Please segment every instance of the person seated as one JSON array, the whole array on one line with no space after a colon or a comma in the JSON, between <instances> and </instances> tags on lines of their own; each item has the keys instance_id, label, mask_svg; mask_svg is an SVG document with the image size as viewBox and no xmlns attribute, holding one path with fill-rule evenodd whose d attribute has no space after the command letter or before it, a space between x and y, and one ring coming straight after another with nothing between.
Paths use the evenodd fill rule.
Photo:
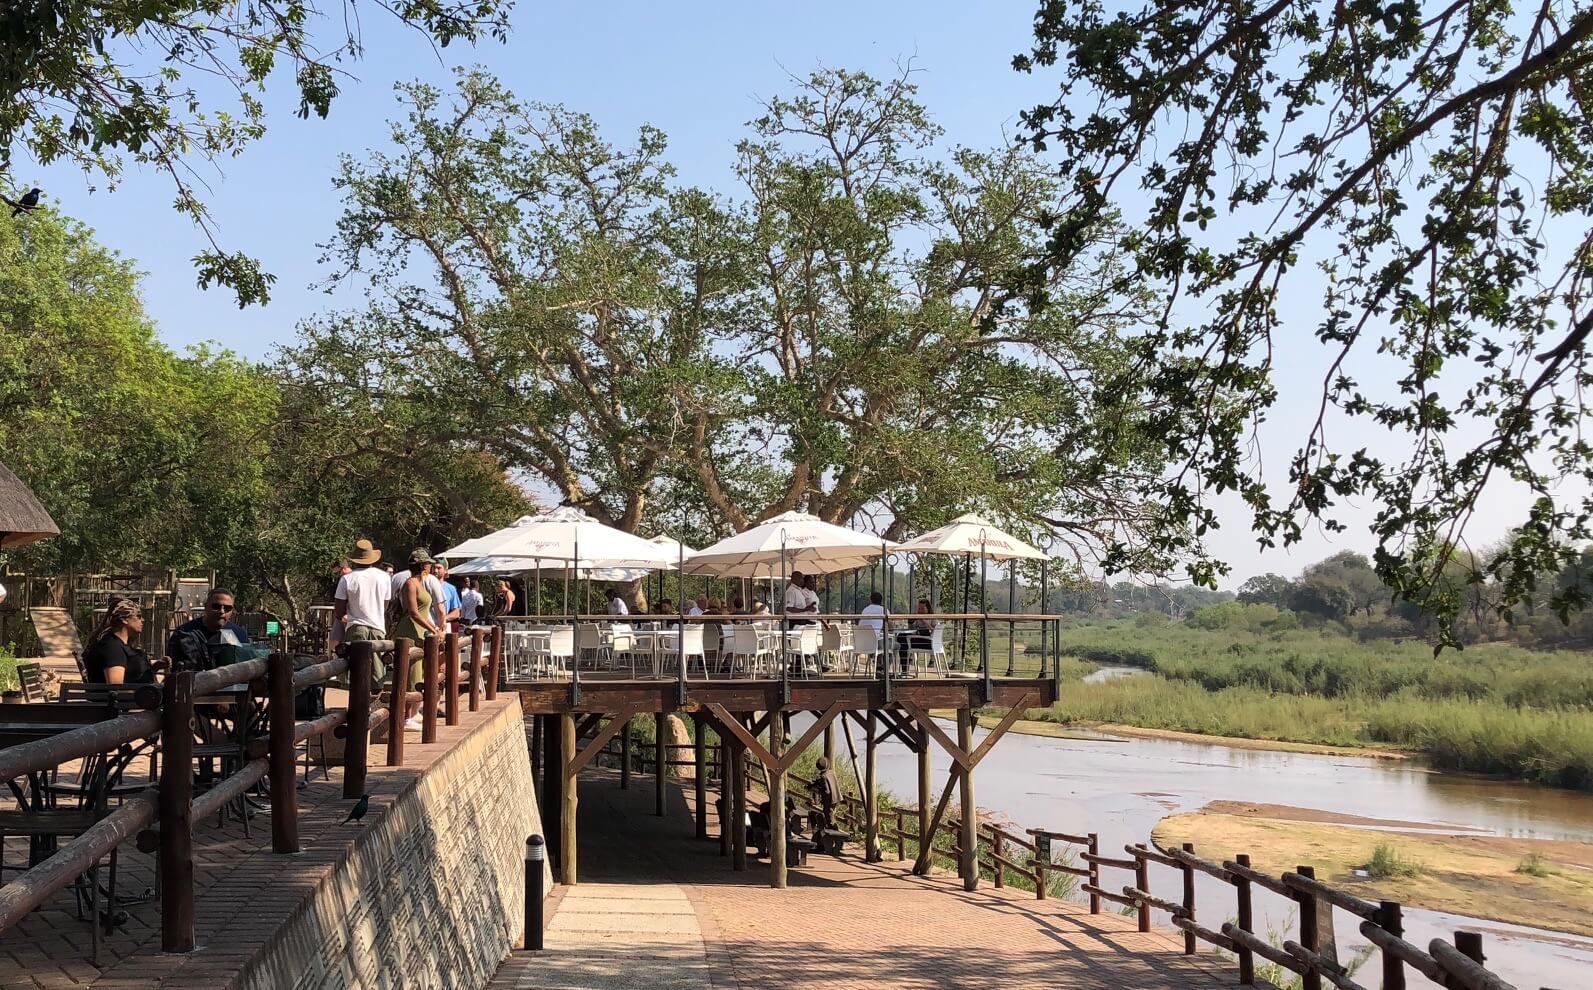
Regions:
<instances>
[{"instance_id":1,"label":"person seated","mask_svg":"<svg viewBox=\"0 0 1593 990\"><path fill-rule=\"evenodd\" d=\"M234 595L229 591L214 588L208 595L201 616L178 626L169 637L166 651L174 671L195 671L211 669L216 666L219 653L222 647L245 645L251 642L247 632L232 621L236 611Z\"/></svg>"},{"instance_id":2,"label":"person seated","mask_svg":"<svg viewBox=\"0 0 1593 990\"><path fill-rule=\"evenodd\" d=\"M932 636L938 624L933 620L914 617L911 621L908 629L896 633L900 672L905 676L908 672L911 651L928 652L932 649L933 641ZM921 616L931 613L931 604L927 598L919 598L916 604L916 615Z\"/></svg>"},{"instance_id":3,"label":"person seated","mask_svg":"<svg viewBox=\"0 0 1593 990\"><path fill-rule=\"evenodd\" d=\"M150 661L144 650L133 645L133 639L141 634L144 627L144 617L138 604L130 599L118 598L111 601L104 615L89 637L89 644L83 656L87 682L99 684L123 684L154 683L157 664Z\"/></svg>"},{"instance_id":4,"label":"person seated","mask_svg":"<svg viewBox=\"0 0 1593 990\"><path fill-rule=\"evenodd\" d=\"M730 610L730 614L734 616L743 616L749 614L744 601L739 595L732 598Z\"/></svg>"},{"instance_id":5,"label":"person seated","mask_svg":"<svg viewBox=\"0 0 1593 990\"><path fill-rule=\"evenodd\" d=\"M623 616L629 615L629 606L617 587L610 586L606 591L608 614Z\"/></svg>"}]
</instances>

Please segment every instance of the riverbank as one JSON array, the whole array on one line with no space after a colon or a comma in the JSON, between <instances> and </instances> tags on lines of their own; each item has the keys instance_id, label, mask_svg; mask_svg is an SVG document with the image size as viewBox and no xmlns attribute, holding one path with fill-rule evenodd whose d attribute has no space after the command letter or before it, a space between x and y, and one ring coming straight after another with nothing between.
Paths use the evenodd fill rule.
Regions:
<instances>
[{"instance_id":1,"label":"riverbank","mask_svg":"<svg viewBox=\"0 0 1593 990\"><path fill-rule=\"evenodd\" d=\"M1301 808L1216 801L1198 812L1165 817L1152 832L1158 845L1193 843L1198 853L1217 860L1247 851L1256 869L1275 874L1303 864L1315 867L1318 877L1369 900L1392 899L1406 905L1593 937L1593 844L1469 834L1442 834L1417 823L1333 815ZM1389 875L1368 876L1364 867L1381 857Z\"/></svg>"},{"instance_id":2,"label":"riverbank","mask_svg":"<svg viewBox=\"0 0 1593 990\"><path fill-rule=\"evenodd\" d=\"M1057 738L1102 741L1098 733L1112 736L1157 739L1203 745L1218 745L1239 749L1319 755L1355 756L1396 761L1412 759L1415 753L1372 746L1356 747L1214 735L1103 722L1086 721L1063 723L1042 720L1020 719L1009 730L1021 734ZM991 728L999 722L1003 714L979 714L978 721L982 727ZM937 713L951 717L953 713Z\"/></svg>"}]
</instances>

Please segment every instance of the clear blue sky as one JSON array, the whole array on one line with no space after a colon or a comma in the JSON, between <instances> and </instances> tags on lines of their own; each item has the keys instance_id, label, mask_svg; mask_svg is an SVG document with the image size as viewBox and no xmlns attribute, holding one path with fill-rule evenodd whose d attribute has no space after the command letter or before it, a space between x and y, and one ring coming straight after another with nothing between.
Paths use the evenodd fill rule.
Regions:
<instances>
[{"instance_id":1,"label":"clear blue sky","mask_svg":"<svg viewBox=\"0 0 1593 990\"><path fill-rule=\"evenodd\" d=\"M497 74L522 99L563 104L592 114L615 141L622 141L645 121L670 135L671 157L685 183L726 188L735 144L762 97L787 90L789 74L804 74L819 63L889 75L899 60L912 60L922 99L954 143L989 147L1017 130L1017 112L1055 93L1054 74L1015 74L1009 59L1027 43L1036 0L761 3L580 3L521 0L508 44L448 49L441 60L424 38L371 8L362 8L368 59L354 65L328 120L302 121L292 114L291 79L283 75L269 98L268 136L209 178L211 204L224 246L254 253L278 279L270 305L240 311L225 290L197 290L190 258L206 247L202 235L171 209L172 189L163 175L131 173L116 193L90 192L82 174L59 166L44 173L42 184L61 210L94 226L103 242L135 259L146 273L145 302L167 340L176 347L211 339L250 357L263 358L294 335L296 323L325 309L357 305L358 296L347 290L330 297L312 287L323 275L318 244L329 239L341 206L330 184L338 156L386 144L395 82L422 79L449 87L454 66L480 64ZM1290 553L1259 553L1235 499L1213 548L1235 567L1231 585L1264 570L1289 573L1339 548L1370 549L1366 513L1349 513L1363 524L1335 537L1317 533ZM1321 363L1295 359L1281 371L1284 401L1264 430L1269 475L1281 482L1291 453L1316 410L1309 400L1319 387ZM1518 517L1521 494L1501 488L1489 495L1470 536L1480 546ZM1319 295L1299 295L1289 338L1308 348Z\"/></svg>"}]
</instances>

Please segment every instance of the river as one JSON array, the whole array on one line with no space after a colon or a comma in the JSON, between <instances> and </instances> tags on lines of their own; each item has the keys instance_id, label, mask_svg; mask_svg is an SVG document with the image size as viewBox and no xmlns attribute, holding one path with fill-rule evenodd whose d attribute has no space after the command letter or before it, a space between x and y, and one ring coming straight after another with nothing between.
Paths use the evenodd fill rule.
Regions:
<instances>
[{"instance_id":1,"label":"river","mask_svg":"<svg viewBox=\"0 0 1593 990\"><path fill-rule=\"evenodd\" d=\"M1501 835L1593 842L1593 795L1435 771L1406 763L1358 757L1269 752L1215 745L1091 734L1089 739L1066 739L1009 733L980 765L974 778L977 803L983 811L1016 824L1078 834L1099 832L1104 854L1119 854L1125 843L1145 841L1162 816L1198 809L1217 799L1283 804L1368 817L1426 822L1440 828L1475 829ZM1405 915L1407 938L1419 945L1462 929L1483 931L1490 967L1519 988L1573 988L1593 984L1593 939L1408 908ZM879 750L880 785L911 802L916 792L916 758L899 743L889 742ZM1258 888L1256 910L1279 932L1290 930L1290 905ZM1201 874L1197 905L1232 905L1231 887ZM1173 870L1153 868L1153 893L1177 900L1182 882ZM1341 951L1363 943L1344 913L1337 912ZM937 747L932 757L937 791L944 783L949 761ZM1202 921L1214 928L1229 917L1209 906ZM1377 985L1375 962L1362 972L1361 982ZM1410 973L1410 987L1432 986L1419 975Z\"/></svg>"}]
</instances>

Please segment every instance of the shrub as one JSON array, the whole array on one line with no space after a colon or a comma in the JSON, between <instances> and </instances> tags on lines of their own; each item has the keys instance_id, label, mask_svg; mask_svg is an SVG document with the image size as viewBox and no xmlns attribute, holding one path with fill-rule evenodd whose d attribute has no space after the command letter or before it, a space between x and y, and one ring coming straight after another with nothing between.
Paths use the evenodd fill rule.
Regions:
<instances>
[{"instance_id":1,"label":"shrub","mask_svg":"<svg viewBox=\"0 0 1593 990\"><path fill-rule=\"evenodd\" d=\"M1419 877L1424 871L1422 865L1415 861L1404 858L1391 843L1378 843L1374 849L1372 857L1364 867L1373 878Z\"/></svg>"},{"instance_id":2,"label":"shrub","mask_svg":"<svg viewBox=\"0 0 1593 990\"><path fill-rule=\"evenodd\" d=\"M1516 873L1540 878L1557 875L1559 871L1552 868L1547 861L1538 852L1531 852L1518 864L1514 871Z\"/></svg>"}]
</instances>

